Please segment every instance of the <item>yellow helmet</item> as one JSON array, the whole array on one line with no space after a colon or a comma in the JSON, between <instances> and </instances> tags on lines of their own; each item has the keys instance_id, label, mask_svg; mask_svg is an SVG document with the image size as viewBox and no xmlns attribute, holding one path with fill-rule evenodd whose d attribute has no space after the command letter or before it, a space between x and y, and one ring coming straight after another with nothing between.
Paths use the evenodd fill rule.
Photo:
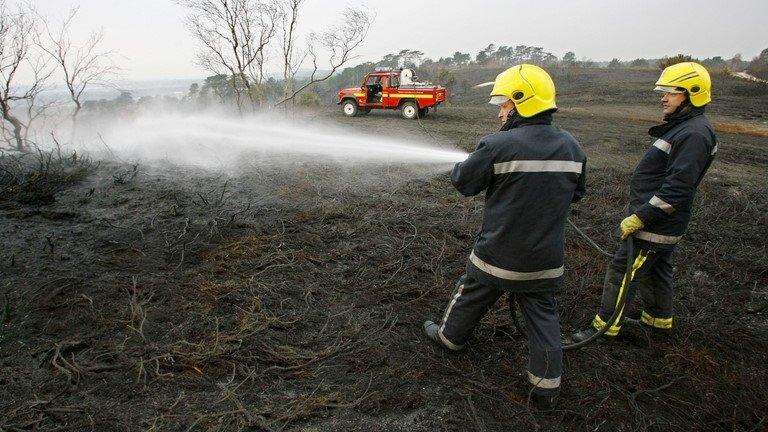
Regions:
<instances>
[{"instance_id":1,"label":"yellow helmet","mask_svg":"<svg viewBox=\"0 0 768 432\"><path fill-rule=\"evenodd\" d=\"M677 88L684 88L688 93L691 104L696 107L700 107L708 104L711 100L711 79L709 74L703 66L694 62L683 62L668 67L663 70L660 77L656 83L655 90L663 92L673 92Z\"/></svg>"},{"instance_id":2,"label":"yellow helmet","mask_svg":"<svg viewBox=\"0 0 768 432\"><path fill-rule=\"evenodd\" d=\"M537 66L528 64L521 64L508 69L497 76L491 94L490 104L500 105L511 99L515 104L516 111L523 117L530 117L548 110L557 108L555 102L556 92L553 80L545 70Z\"/></svg>"}]
</instances>

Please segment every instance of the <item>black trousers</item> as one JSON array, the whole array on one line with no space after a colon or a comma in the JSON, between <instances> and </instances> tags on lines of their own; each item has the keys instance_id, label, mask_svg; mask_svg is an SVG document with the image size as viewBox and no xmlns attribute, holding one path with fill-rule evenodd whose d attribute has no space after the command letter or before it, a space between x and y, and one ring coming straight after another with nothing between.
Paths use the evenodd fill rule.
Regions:
<instances>
[{"instance_id":1,"label":"black trousers","mask_svg":"<svg viewBox=\"0 0 768 432\"><path fill-rule=\"evenodd\" d=\"M614 312L620 293L627 289L627 299L624 305L629 305L639 290L643 306L641 317L641 323L660 329L671 329L673 321L673 299L674 295L673 280L672 250L654 250L636 242L632 257L633 266L630 272L630 283L626 287L624 283L628 250L626 244L622 242L614 256L605 277L600 309L592 324L594 328L599 329L607 322ZM621 315L605 334L609 336L616 336L620 330L625 311L621 311Z\"/></svg>"},{"instance_id":2,"label":"black trousers","mask_svg":"<svg viewBox=\"0 0 768 432\"><path fill-rule=\"evenodd\" d=\"M535 293L514 293L517 303L520 305L525 322L525 328L529 345L528 370L528 380L534 387L534 393L545 395L553 395L559 392L562 370L562 353L560 327L557 305L553 292L537 292ZM487 286L464 274L458 282L443 316L438 333L443 343L451 349L458 350L462 348L478 323L502 295L508 292Z\"/></svg>"}]
</instances>

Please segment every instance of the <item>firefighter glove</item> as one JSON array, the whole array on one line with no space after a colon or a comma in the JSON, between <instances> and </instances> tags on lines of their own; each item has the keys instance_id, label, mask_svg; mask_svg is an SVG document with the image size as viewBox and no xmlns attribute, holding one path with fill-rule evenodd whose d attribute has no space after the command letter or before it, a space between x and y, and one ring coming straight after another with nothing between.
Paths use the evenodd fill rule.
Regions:
<instances>
[{"instance_id":1,"label":"firefighter glove","mask_svg":"<svg viewBox=\"0 0 768 432\"><path fill-rule=\"evenodd\" d=\"M636 214L632 214L631 216L627 217L621 221L620 225L622 240L627 238L630 235L644 227L644 224L640 218Z\"/></svg>"}]
</instances>

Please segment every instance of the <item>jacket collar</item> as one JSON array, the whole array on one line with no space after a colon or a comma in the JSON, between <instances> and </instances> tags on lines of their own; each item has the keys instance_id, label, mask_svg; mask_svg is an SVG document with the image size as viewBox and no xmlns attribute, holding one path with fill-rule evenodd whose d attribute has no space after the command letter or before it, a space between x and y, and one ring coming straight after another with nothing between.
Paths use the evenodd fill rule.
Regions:
<instances>
[{"instance_id":1,"label":"jacket collar","mask_svg":"<svg viewBox=\"0 0 768 432\"><path fill-rule=\"evenodd\" d=\"M505 131L516 128L531 125L547 125L552 124L553 115L551 114L557 109L553 109L538 114L528 118L520 116L518 112L514 111L510 114L506 123L501 127L500 131Z\"/></svg>"},{"instance_id":2,"label":"jacket collar","mask_svg":"<svg viewBox=\"0 0 768 432\"><path fill-rule=\"evenodd\" d=\"M648 132L653 138L660 138L676 126L684 122L693 118L704 114L705 107L696 107L690 106L690 107L664 117L665 123L651 127Z\"/></svg>"}]
</instances>

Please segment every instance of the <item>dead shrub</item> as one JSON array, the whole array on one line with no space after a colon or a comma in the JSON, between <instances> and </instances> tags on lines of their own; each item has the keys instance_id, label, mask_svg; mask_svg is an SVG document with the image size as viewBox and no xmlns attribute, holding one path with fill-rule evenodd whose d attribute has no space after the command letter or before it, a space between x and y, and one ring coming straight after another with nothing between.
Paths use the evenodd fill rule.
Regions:
<instances>
[{"instance_id":1,"label":"dead shrub","mask_svg":"<svg viewBox=\"0 0 768 432\"><path fill-rule=\"evenodd\" d=\"M76 152L66 153L58 147L48 150L44 150L38 147L28 152L16 152L10 153L0 152L0 201L12 200L24 204L46 205L54 202L56 194L84 179L98 167L91 159Z\"/></svg>"}]
</instances>

